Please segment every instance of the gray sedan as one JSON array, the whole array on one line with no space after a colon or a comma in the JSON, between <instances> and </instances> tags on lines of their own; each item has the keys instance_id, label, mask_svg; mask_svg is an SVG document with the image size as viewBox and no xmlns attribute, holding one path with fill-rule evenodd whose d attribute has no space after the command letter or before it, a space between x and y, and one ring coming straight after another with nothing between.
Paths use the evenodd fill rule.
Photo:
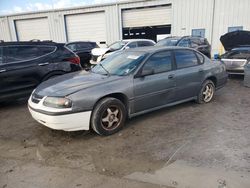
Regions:
<instances>
[{"instance_id":1,"label":"gray sedan","mask_svg":"<svg viewBox=\"0 0 250 188\"><path fill-rule=\"evenodd\" d=\"M117 132L124 126L126 118L131 118L138 115L162 108L171 106L188 101L193 100L199 103L208 103L213 99L215 90L224 86L227 80L227 74L225 70L225 66L219 62L212 62L206 57L200 53L192 49L176 47L149 47L145 48L131 49L110 56L100 64L96 66L89 72L83 71L62 76L46 81L36 88L29 99L29 110L34 119L44 125L53 129L69 131L84 130L92 129L101 135L110 135Z\"/></svg>"}]
</instances>

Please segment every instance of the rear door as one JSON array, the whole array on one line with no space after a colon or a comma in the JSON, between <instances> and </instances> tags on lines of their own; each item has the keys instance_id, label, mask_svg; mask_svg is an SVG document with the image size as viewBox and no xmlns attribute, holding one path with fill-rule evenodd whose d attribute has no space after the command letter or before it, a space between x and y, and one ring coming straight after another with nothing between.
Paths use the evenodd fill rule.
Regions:
<instances>
[{"instance_id":1,"label":"rear door","mask_svg":"<svg viewBox=\"0 0 250 188\"><path fill-rule=\"evenodd\" d=\"M152 55L147 61L142 68L142 72L146 70L152 70L153 68L153 73L150 75L139 77L134 79L134 96L135 94L134 103L134 113L136 113L157 107L165 105L173 101L175 90L176 81L175 80L173 66L173 57L171 51L161 51L163 52L158 52Z\"/></svg>"},{"instance_id":2,"label":"rear door","mask_svg":"<svg viewBox=\"0 0 250 188\"><path fill-rule=\"evenodd\" d=\"M198 58L197 53L192 50L175 50L174 55L175 53L176 73L175 72L176 80L176 85L177 83L176 90L176 95L175 100L178 101L190 98L198 95L200 88L202 80L204 80L204 74L203 63L201 59L202 57L200 54L201 58Z\"/></svg>"},{"instance_id":3,"label":"rear door","mask_svg":"<svg viewBox=\"0 0 250 188\"><path fill-rule=\"evenodd\" d=\"M29 93L41 82L41 78L46 72L46 66L50 63L43 59L43 54L48 52L47 49L41 48L35 45L18 45L16 46L8 46L4 47L4 54L5 58L0 70L2 70L0 74L1 85L0 96L5 97L25 94Z\"/></svg>"}]
</instances>

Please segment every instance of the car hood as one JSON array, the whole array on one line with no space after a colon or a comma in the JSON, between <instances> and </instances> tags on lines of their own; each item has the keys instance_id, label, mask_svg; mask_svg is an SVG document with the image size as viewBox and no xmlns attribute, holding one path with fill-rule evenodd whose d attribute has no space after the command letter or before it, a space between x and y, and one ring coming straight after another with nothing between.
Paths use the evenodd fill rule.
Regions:
<instances>
[{"instance_id":1,"label":"car hood","mask_svg":"<svg viewBox=\"0 0 250 188\"><path fill-rule=\"evenodd\" d=\"M94 50L93 48L91 52L92 54L92 55L96 56L100 56L105 54L105 53L111 49L107 48L94 48Z\"/></svg>"},{"instance_id":2,"label":"car hood","mask_svg":"<svg viewBox=\"0 0 250 188\"><path fill-rule=\"evenodd\" d=\"M118 76L110 76L102 75L84 71L79 71L81 72L72 73L57 77L44 82L37 87L35 91L36 94L43 96L67 96L78 91L92 87L97 86L97 85L111 82L122 78Z\"/></svg>"},{"instance_id":3,"label":"car hood","mask_svg":"<svg viewBox=\"0 0 250 188\"><path fill-rule=\"evenodd\" d=\"M237 47L246 45L250 45L250 31L237 31L233 32L227 33L219 38L226 51L228 51L232 50L232 49Z\"/></svg>"}]
</instances>

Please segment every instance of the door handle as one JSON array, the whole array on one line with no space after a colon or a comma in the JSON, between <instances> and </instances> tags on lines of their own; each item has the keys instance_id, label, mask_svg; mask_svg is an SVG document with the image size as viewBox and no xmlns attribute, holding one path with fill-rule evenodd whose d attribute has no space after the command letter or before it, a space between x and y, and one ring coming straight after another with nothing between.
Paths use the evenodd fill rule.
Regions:
<instances>
[{"instance_id":1,"label":"door handle","mask_svg":"<svg viewBox=\"0 0 250 188\"><path fill-rule=\"evenodd\" d=\"M5 69L0 69L0 73L8 71Z\"/></svg>"},{"instance_id":2,"label":"door handle","mask_svg":"<svg viewBox=\"0 0 250 188\"><path fill-rule=\"evenodd\" d=\"M170 74L168 77L169 79L173 79L175 75L174 74Z\"/></svg>"},{"instance_id":3,"label":"door handle","mask_svg":"<svg viewBox=\"0 0 250 188\"><path fill-rule=\"evenodd\" d=\"M47 61L46 63L41 63L37 65L41 66L49 65L49 64Z\"/></svg>"}]
</instances>

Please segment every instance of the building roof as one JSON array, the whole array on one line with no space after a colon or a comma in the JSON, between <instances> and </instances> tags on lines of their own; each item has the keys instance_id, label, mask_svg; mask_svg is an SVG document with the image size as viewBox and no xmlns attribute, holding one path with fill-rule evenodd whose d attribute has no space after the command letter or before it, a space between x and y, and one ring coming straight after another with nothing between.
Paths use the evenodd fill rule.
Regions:
<instances>
[{"instance_id":1,"label":"building roof","mask_svg":"<svg viewBox=\"0 0 250 188\"><path fill-rule=\"evenodd\" d=\"M30 14L43 13L52 12L65 11L77 9L84 9L89 8L102 7L114 5L126 4L127 3L144 2L148 0L117 0L114 2L106 3L102 3L91 5L77 6L65 8L52 9L36 11L23 12L19 13L9 14L4 14L0 15L0 18L11 16L26 15ZM151 0L153 1L155 0Z\"/></svg>"}]
</instances>

